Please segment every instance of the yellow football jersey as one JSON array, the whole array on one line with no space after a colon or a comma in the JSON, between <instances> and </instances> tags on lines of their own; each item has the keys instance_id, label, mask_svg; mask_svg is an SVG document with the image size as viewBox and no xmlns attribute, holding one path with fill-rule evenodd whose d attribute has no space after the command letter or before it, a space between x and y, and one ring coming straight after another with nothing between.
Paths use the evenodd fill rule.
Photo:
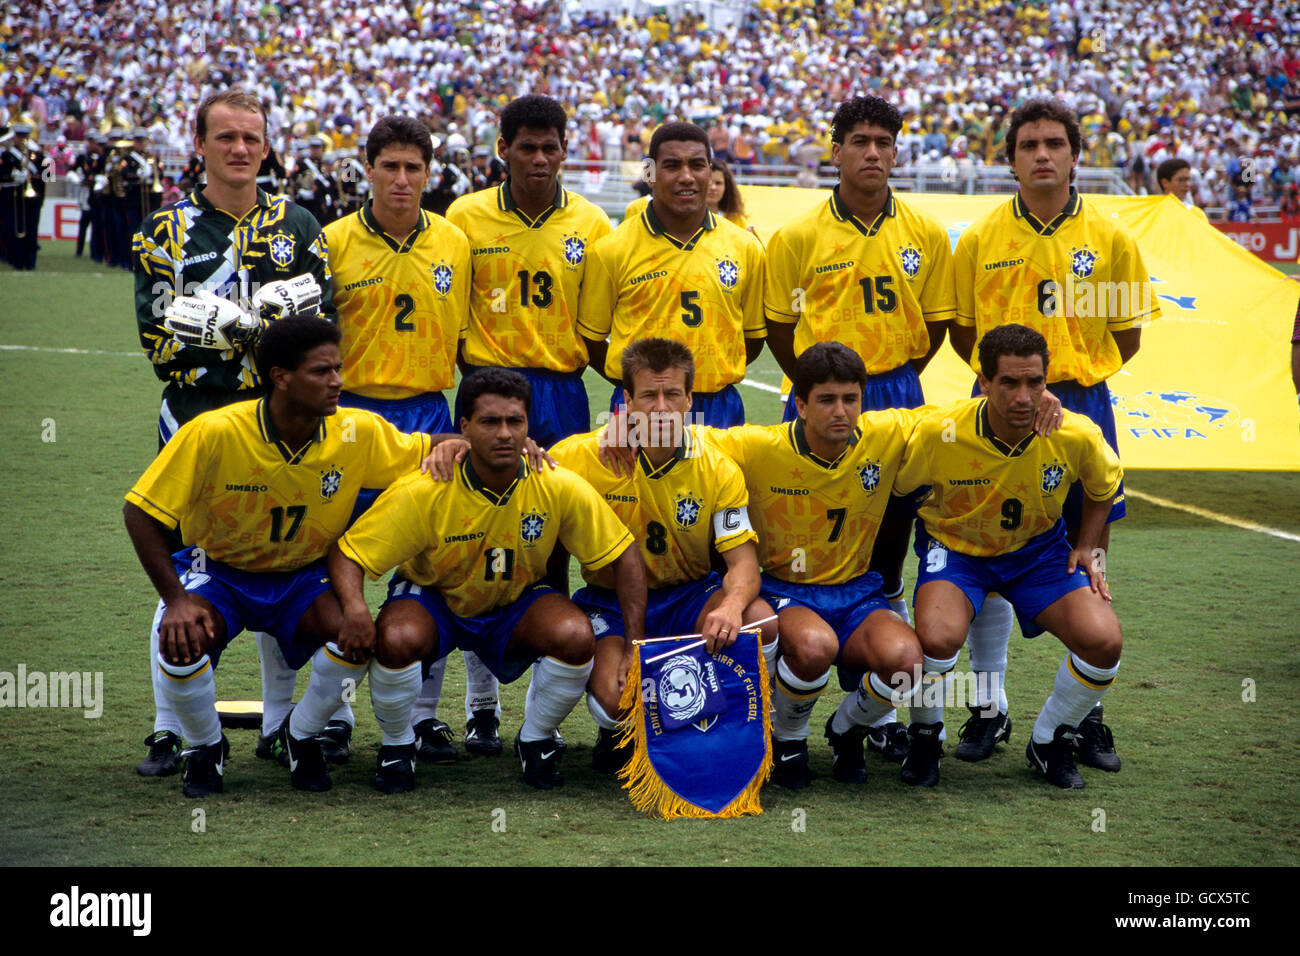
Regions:
<instances>
[{"instance_id":1,"label":"yellow football jersey","mask_svg":"<svg viewBox=\"0 0 1300 956\"><path fill-rule=\"evenodd\" d=\"M801 421L769 426L746 425L724 430L707 429L701 437L717 446L740 467L748 487L751 517L759 538L760 563L765 572L788 582L814 584L842 584L866 572L907 438L916 421L925 409L893 409L863 413L845 451L833 462L824 461L810 452Z\"/></svg>"},{"instance_id":2,"label":"yellow football jersey","mask_svg":"<svg viewBox=\"0 0 1300 956\"><path fill-rule=\"evenodd\" d=\"M884 373L925 355L931 345L926 323L952 320L955 310L950 244L944 227L890 194L881 213L869 224L854 216L840 201L837 188L826 201L777 230L767 246L764 307L767 320L795 325L794 351L796 356L818 341L839 341L862 356L868 374Z\"/></svg>"},{"instance_id":3,"label":"yellow football jersey","mask_svg":"<svg viewBox=\"0 0 1300 956\"><path fill-rule=\"evenodd\" d=\"M204 413L181 427L125 498L169 528L180 528L181 538L214 559L246 571L293 571L322 558L347 527L359 490L383 488L417 468L430 447L428 435L403 433L379 416L361 409L344 409L322 421L312 441L295 452L285 445L274 428L264 398Z\"/></svg>"},{"instance_id":4,"label":"yellow football jersey","mask_svg":"<svg viewBox=\"0 0 1300 956\"><path fill-rule=\"evenodd\" d=\"M344 388L369 398L400 399L452 387L458 343L468 328L470 275L469 243L463 233L444 219L421 209L418 228L403 240L383 232L367 201L362 209L325 226L341 333Z\"/></svg>"},{"instance_id":5,"label":"yellow football jersey","mask_svg":"<svg viewBox=\"0 0 1300 956\"><path fill-rule=\"evenodd\" d=\"M766 337L762 312L763 250L756 236L708 212L702 227L686 244L666 235L651 203L638 218L626 221L594 248L580 303L578 328L586 338L610 341L605 371L612 379L620 376L622 352L627 343L651 336L671 338L689 346L696 361L696 392L714 392L743 379L746 366L745 340Z\"/></svg>"},{"instance_id":6,"label":"yellow football jersey","mask_svg":"<svg viewBox=\"0 0 1300 956\"><path fill-rule=\"evenodd\" d=\"M533 221L516 206L507 181L498 187L464 195L452 203L447 212L448 219L469 237L473 275L468 328L464 344L464 357L471 365L545 369L561 372L573 372L587 365L587 350L576 329L578 300L593 245L612 230L607 215L589 201L558 186L554 204Z\"/></svg>"},{"instance_id":7,"label":"yellow football jersey","mask_svg":"<svg viewBox=\"0 0 1300 956\"><path fill-rule=\"evenodd\" d=\"M436 482L419 473L390 486L340 540L340 550L375 579L398 564L400 574L418 585L436 587L457 616L475 616L510 603L546 575L546 563L557 540L590 572L612 563L633 541L631 534L589 484L565 468L530 473L522 459L517 478L500 496L483 486L468 461L459 466L452 482Z\"/></svg>"},{"instance_id":8,"label":"yellow football jersey","mask_svg":"<svg viewBox=\"0 0 1300 956\"><path fill-rule=\"evenodd\" d=\"M1046 338L1050 354L1048 381L1074 380L1089 386L1107 379L1123 365L1112 332L1144 326L1161 315L1138 245L1115 219L1102 215L1073 192L1065 210L1050 223L1042 223L1029 212L1018 194L964 230L953 255L957 305L956 324L976 327L976 343L988 330L1003 323L1020 323L1038 331ZM978 348L972 350L971 367L978 372Z\"/></svg>"},{"instance_id":9,"label":"yellow football jersey","mask_svg":"<svg viewBox=\"0 0 1300 956\"><path fill-rule=\"evenodd\" d=\"M984 398L972 398L930 412L916 425L894 485L896 492L909 493L926 484L933 488L917 512L930 535L951 550L977 557L1011 553L1056 525L1071 483L1081 479L1085 495L1096 501L1108 501L1117 494L1123 473L1119 461L1095 423L1082 415L1065 410L1062 426L1047 438L1032 433L1013 448L1000 441L991 431Z\"/></svg>"},{"instance_id":10,"label":"yellow football jersey","mask_svg":"<svg viewBox=\"0 0 1300 956\"><path fill-rule=\"evenodd\" d=\"M551 449L551 455L563 466L572 470L591 484L640 543L650 589L667 587L701 579L710 572L710 541L721 554L757 537L750 524L747 511L748 497L744 480L736 465L713 445L698 440L694 425L685 429L683 444L663 466L655 469L642 451L634 476L618 477L599 461L601 429L588 434L571 436ZM615 579L608 567L584 575L589 584L613 589Z\"/></svg>"}]
</instances>

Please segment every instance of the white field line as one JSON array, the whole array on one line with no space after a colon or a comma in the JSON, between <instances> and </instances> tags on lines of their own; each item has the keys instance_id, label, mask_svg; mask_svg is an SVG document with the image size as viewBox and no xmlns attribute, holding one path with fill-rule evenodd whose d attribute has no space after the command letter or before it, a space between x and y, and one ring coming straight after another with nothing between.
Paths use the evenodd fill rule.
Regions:
<instances>
[{"instance_id":1,"label":"white field line","mask_svg":"<svg viewBox=\"0 0 1300 956\"><path fill-rule=\"evenodd\" d=\"M1181 511L1203 518L1234 527L1249 530L1287 540L1300 542L1300 535L1208 510L1137 491L1129 487L1125 487L1125 495L1163 507Z\"/></svg>"}]
</instances>

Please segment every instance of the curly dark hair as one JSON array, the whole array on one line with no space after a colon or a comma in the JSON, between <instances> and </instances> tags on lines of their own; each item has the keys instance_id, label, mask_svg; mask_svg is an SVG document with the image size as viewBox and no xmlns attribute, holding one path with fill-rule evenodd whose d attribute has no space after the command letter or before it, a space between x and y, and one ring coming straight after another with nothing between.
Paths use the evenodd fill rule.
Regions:
<instances>
[{"instance_id":1,"label":"curly dark hair","mask_svg":"<svg viewBox=\"0 0 1300 956\"><path fill-rule=\"evenodd\" d=\"M495 367L489 367L476 370L463 379L459 391L459 404L462 416L467 420L472 419L478 397L485 394L497 395L505 398L522 400L526 414L531 414L531 387L527 378L518 371Z\"/></svg>"},{"instance_id":2,"label":"curly dark hair","mask_svg":"<svg viewBox=\"0 0 1300 956\"><path fill-rule=\"evenodd\" d=\"M516 98L508 103L503 109L500 116L500 135L507 145L511 143L521 128L541 131L555 129L562 143L566 139L567 116L562 106L553 98L538 94L533 94Z\"/></svg>"},{"instance_id":3,"label":"curly dark hair","mask_svg":"<svg viewBox=\"0 0 1300 956\"><path fill-rule=\"evenodd\" d=\"M271 370L276 367L294 371L300 367L308 352L321 345L329 343L337 344L341 343L341 331L337 325L320 317L294 316L271 322L259 338L256 351L256 367L263 386L268 392L272 389Z\"/></svg>"},{"instance_id":4,"label":"curly dark hair","mask_svg":"<svg viewBox=\"0 0 1300 956\"><path fill-rule=\"evenodd\" d=\"M896 138L901 129L903 121L899 110L884 99L874 96L859 96L848 99L838 107L832 119L831 128L831 139L833 143L843 144L846 134L860 123L868 122L886 129Z\"/></svg>"},{"instance_id":5,"label":"curly dark hair","mask_svg":"<svg viewBox=\"0 0 1300 956\"><path fill-rule=\"evenodd\" d=\"M1040 333L1021 324L1005 324L993 328L980 339L978 346L978 355L981 373L985 379L993 380L997 373L998 361L1001 356L1008 355L1026 358L1036 354L1041 356L1045 374L1048 366L1049 352L1046 340Z\"/></svg>"}]
</instances>

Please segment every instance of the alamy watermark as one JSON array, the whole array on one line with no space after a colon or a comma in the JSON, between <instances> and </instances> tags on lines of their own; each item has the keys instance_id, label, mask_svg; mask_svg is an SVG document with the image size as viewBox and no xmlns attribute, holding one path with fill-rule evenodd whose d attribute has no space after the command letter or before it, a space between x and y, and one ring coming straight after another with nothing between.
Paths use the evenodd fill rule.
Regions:
<instances>
[{"instance_id":1,"label":"alamy watermark","mask_svg":"<svg viewBox=\"0 0 1300 956\"><path fill-rule=\"evenodd\" d=\"M103 713L103 672L56 672L28 671L25 664L19 664L16 672L0 671L0 708L65 708L82 709L86 719L98 719Z\"/></svg>"}]
</instances>

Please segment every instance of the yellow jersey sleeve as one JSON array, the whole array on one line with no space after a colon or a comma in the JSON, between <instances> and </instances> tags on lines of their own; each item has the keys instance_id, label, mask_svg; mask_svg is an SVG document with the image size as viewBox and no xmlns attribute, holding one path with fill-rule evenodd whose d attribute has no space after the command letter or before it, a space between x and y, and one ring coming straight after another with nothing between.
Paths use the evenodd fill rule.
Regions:
<instances>
[{"instance_id":1,"label":"yellow jersey sleeve","mask_svg":"<svg viewBox=\"0 0 1300 956\"><path fill-rule=\"evenodd\" d=\"M126 495L126 500L135 505L168 528L178 528L198 497L198 491L207 483L210 465L214 460L207 430L207 420L201 415L182 426L160 452L146 471Z\"/></svg>"}]
</instances>

